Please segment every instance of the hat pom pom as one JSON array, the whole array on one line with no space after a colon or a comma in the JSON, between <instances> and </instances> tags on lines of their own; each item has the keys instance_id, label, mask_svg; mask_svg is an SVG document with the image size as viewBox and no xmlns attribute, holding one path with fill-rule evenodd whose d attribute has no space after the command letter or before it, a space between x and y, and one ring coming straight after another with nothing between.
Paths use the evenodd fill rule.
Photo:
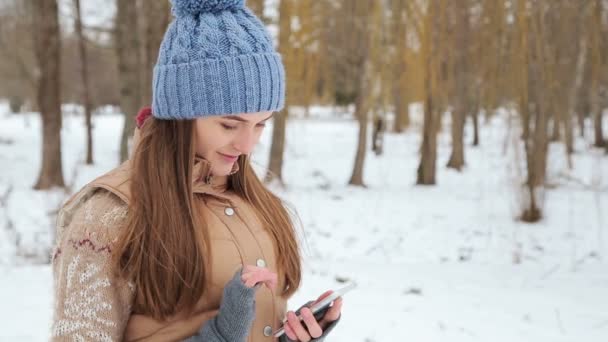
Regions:
<instances>
[{"instance_id":1,"label":"hat pom pom","mask_svg":"<svg viewBox=\"0 0 608 342\"><path fill-rule=\"evenodd\" d=\"M226 10L244 8L245 4L245 0L171 0L173 5L173 12L176 17L180 17L190 15L197 15L201 13L214 13Z\"/></svg>"}]
</instances>

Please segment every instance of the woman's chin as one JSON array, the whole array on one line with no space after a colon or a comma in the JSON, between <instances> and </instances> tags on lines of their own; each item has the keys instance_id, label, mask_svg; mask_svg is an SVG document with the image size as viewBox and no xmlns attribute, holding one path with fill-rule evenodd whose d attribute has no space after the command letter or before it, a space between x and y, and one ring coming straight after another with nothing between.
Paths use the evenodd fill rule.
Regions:
<instances>
[{"instance_id":1,"label":"woman's chin","mask_svg":"<svg viewBox=\"0 0 608 342\"><path fill-rule=\"evenodd\" d=\"M231 172L233 167L233 163L229 165L228 165L225 163L221 163L221 164L216 167L215 167L213 172L215 176L226 176L230 175Z\"/></svg>"}]
</instances>

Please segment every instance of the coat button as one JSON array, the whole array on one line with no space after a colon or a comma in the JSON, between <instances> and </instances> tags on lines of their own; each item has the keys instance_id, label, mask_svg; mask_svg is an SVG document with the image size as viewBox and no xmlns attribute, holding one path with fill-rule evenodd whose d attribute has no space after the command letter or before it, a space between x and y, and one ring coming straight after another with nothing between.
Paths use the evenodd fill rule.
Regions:
<instances>
[{"instance_id":1,"label":"coat button","mask_svg":"<svg viewBox=\"0 0 608 342\"><path fill-rule=\"evenodd\" d=\"M256 263L258 267L266 267L266 263L264 259L257 259Z\"/></svg>"},{"instance_id":2,"label":"coat button","mask_svg":"<svg viewBox=\"0 0 608 342\"><path fill-rule=\"evenodd\" d=\"M267 337L272 335L272 327L270 326L265 326L263 330L264 335L267 336Z\"/></svg>"},{"instance_id":3,"label":"coat button","mask_svg":"<svg viewBox=\"0 0 608 342\"><path fill-rule=\"evenodd\" d=\"M234 209L230 207L225 208L225 211L224 211L227 216L231 216L234 215Z\"/></svg>"}]
</instances>

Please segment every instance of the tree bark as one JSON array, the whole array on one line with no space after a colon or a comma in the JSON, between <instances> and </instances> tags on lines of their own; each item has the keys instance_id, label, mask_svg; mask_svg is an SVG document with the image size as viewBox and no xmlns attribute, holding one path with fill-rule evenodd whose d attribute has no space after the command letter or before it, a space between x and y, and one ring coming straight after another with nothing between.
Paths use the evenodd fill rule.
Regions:
<instances>
[{"instance_id":1,"label":"tree bark","mask_svg":"<svg viewBox=\"0 0 608 342\"><path fill-rule=\"evenodd\" d=\"M436 172L436 143L438 115L435 111L431 94L427 94L425 99L424 108L423 139L421 149L421 159L417 171L417 185L432 185L436 184L435 174Z\"/></svg>"},{"instance_id":2,"label":"tree bark","mask_svg":"<svg viewBox=\"0 0 608 342\"><path fill-rule=\"evenodd\" d=\"M436 184L436 162L437 148L436 143L439 118L439 112L436 107L435 98L436 100L437 77L438 69L437 64L438 30L439 19L437 17L439 6L438 0L429 0L428 11L425 17L423 40L421 49L424 62L424 86L425 90L424 107L423 136L420 151L421 157L417 172L417 185L432 185Z\"/></svg>"},{"instance_id":3,"label":"tree bark","mask_svg":"<svg viewBox=\"0 0 608 342\"><path fill-rule=\"evenodd\" d=\"M568 155L570 155L574 152L573 145L573 137L572 118L577 110L577 95L582 85L582 81L584 73L586 61L587 61L587 37L582 34L579 45L574 76L574 81L570 89L567 100L568 104L567 111L563 118L564 129L565 133L565 142ZM581 135L585 129L581 127Z\"/></svg>"},{"instance_id":4,"label":"tree bark","mask_svg":"<svg viewBox=\"0 0 608 342\"><path fill-rule=\"evenodd\" d=\"M143 105L151 105L152 101L152 93L153 69L157 61L159 49L165 32L170 22L170 1L146 1L140 5L145 14L142 20L144 21L144 42L143 63L140 63L143 67L142 73L143 79L141 96Z\"/></svg>"},{"instance_id":5,"label":"tree bark","mask_svg":"<svg viewBox=\"0 0 608 342\"><path fill-rule=\"evenodd\" d=\"M357 47L353 52L356 56L359 73L355 83L358 88L355 100L355 118L357 119L359 128L358 135L358 141L354 164L350 179L348 184L352 185L365 187L364 178L364 168L366 155L369 117L369 113L374 92L372 85L372 81L377 74L375 67L380 62L379 55L378 36L380 24L379 7L374 1L367 2L362 1L351 4L354 15L352 19L353 23L352 29L356 36L361 38Z\"/></svg>"},{"instance_id":6,"label":"tree bark","mask_svg":"<svg viewBox=\"0 0 608 342\"><path fill-rule=\"evenodd\" d=\"M408 127L410 123L409 114L409 104L406 97L405 90L397 82L394 86L394 91L393 95L395 112L395 121L393 127L393 131L396 133L401 133Z\"/></svg>"},{"instance_id":7,"label":"tree bark","mask_svg":"<svg viewBox=\"0 0 608 342\"><path fill-rule=\"evenodd\" d=\"M393 129L394 133L401 133L408 127L410 122L409 117L409 102L407 98L406 77L407 68L405 56L407 52L407 23L405 14L406 8L405 0L394 0L392 4L392 28L395 39L396 50L393 57L394 72L393 85L393 89L394 115L395 119Z\"/></svg>"},{"instance_id":8,"label":"tree bark","mask_svg":"<svg viewBox=\"0 0 608 342\"><path fill-rule=\"evenodd\" d=\"M275 113L273 120L273 128L272 141L270 151L270 156L268 170L264 181L268 183L275 181L279 182L282 185L284 185L282 171L285 141L285 134L287 122L287 118L290 112L287 107L279 112Z\"/></svg>"},{"instance_id":9,"label":"tree bark","mask_svg":"<svg viewBox=\"0 0 608 342\"><path fill-rule=\"evenodd\" d=\"M75 11L76 13L75 27L78 39L78 44L80 59L80 72L82 81L81 98L84 108L86 131L86 164L91 166L94 162L93 155L92 124L92 106L90 96L90 89L88 73L88 62L85 38L83 32L82 17L81 4L80 0L74 0Z\"/></svg>"},{"instance_id":10,"label":"tree bark","mask_svg":"<svg viewBox=\"0 0 608 342\"><path fill-rule=\"evenodd\" d=\"M61 111L60 76L60 63L61 59L60 44L60 35L58 13L58 6L56 0L40 0L33 6L34 18L35 52L40 72L37 90L37 101L42 119L42 158L41 169L34 190L48 189L55 186L65 187L62 170L61 135L62 120Z\"/></svg>"},{"instance_id":11,"label":"tree bark","mask_svg":"<svg viewBox=\"0 0 608 342\"><path fill-rule=\"evenodd\" d=\"M547 59L545 45L547 41L545 37L546 26L542 9L542 4L534 3L532 30L533 28L534 47L532 63L536 68L533 68L532 79L526 77L527 82L532 82L532 89L536 90L530 98L534 100L534 112L535 123L530 133L530 142L526 143L527 173L527 179L526 184L530 198L528 207L524 209L521 217L523 221L530 222L536 222L542 218L542 208L540 202L540 191L544 186L546 173L548 142L547 111L549 98L548 95L549 89L539 86L543 84L550 84L548 81L550 77L548 74ZM529 64L524 64L519 67L528 68ZM523 54L528 52L527 46L522 52Z\"/></svg>"},{"instance_id":12,"label":"tree bark","mask_svg":"<svg viewBox=\"0 0 608 342\"><path fill-rule=\"evenodd\" d=\"M479 134L479 110L480 106L479 105L480 99L478 98L475 103L474 107L471 114L472 116L474 133L473 131L473 140L472 145L475 146L479 146L480 141Z\"/></svg>"},{"instance_id":13,"label":"tree bark","mask_svg":"<svg viewBox=\"0 0 608 342\"><path fill-rule=\"evenodd\" d=\"M604 147L605 142L603 134L603 117L602 113L600 92L601 72L601 65L602 61L601 50L601 26L602 4L602 0L595 0L592 15L591 25L592 45L591 87L590 94L591 114L593 115L594 133L594 146L599 147Z\"/></svg>"},{"instance_id":14,"label":"tree bark","mask_svg":"<svg viewBox=\"0 0 608 342\"><path fill-rule=\"evenodd\" d=\"M453 47L455 59L455 92L454 107L452 110L452 122L451 126L452 144L452 152L446 167L460 171L465 164L464 147L464 130L466 113L469 109L470 100L469 87L469 74L468 61L469 55L467 50L469 46L468 38L469 34L469 9L468 4L458 4L452 2L452 10L456 16L456 23L454 45Z\"/></svg>"},{"instance_id":15,"label":"tree bark","mask_svg":"<svg viewBox=\"0 0 608 342\"><path fill-rule=\"evenodd\" d=\"M129 141L132 136L135 126L134 118L140 107L142 106L140 68L141 55L140 52L140 43L138 35L138 17L136 1L130 0L117 0L117 9L115 39L116 41L115 45L118 58L118 64L120 96L120 105L125 118L120 145L120 161L122 162L129 158Z\"/></svg>"},{"instance_id":16,"label":"tree bark","mask_svg":"<svg viewBox=\"0 0 608 342\"><path fill-rule=\"evenodd\" d=\"M284 156L285 136L286 127L289 114L289 109L291 101L287 95L284 109L276 114L273 121L273 130L268 169L265 178L265 182L271 182L276 181L283 185L284 183L282 172ZM279 9L280 18L279 19L279 50L282 54L286 65L289 65L291 58L289 46L289 42L291 34L291 24L293 8L293 0L280 0Z\"/></svg>"},{"instance_id":17,"label":"tree bark","mask_svg":"<svg viewBox=\"0 0 608 342\"><path fill-rule=\"evenodd\" d=\"M369 113L369 100L368 93L370 84L369 79L371 76L371 61L367 60L361 73L360 88L355 104L355 116L357 120L359 128L358 133L358 140L355 160L352 173L348 185L365 186L363 178L366 153L368 129Z\"/></svg>"}]
</instances>

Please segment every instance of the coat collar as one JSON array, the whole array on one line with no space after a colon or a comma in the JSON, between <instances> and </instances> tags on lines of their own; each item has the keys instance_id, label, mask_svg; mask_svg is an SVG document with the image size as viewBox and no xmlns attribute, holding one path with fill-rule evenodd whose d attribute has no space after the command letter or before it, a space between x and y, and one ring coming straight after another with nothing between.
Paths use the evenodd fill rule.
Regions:
<instances>
[{"instance_id":1,"label":"coat collar","mask_svg":"<svg viewBox=\"0 0 608 342\"><path fill-rule=\"evenodd\" d=\"M193 168L192 183L193 193L222 194L228 190L229 186L228 184L229 176L220 177L212 175L212 170L211 163L202 157L196 156L195 159ZM230 175L234 174L239 171L239 166L237 162L235 162L231 171Z\"/></svg>"}]
</instances>

